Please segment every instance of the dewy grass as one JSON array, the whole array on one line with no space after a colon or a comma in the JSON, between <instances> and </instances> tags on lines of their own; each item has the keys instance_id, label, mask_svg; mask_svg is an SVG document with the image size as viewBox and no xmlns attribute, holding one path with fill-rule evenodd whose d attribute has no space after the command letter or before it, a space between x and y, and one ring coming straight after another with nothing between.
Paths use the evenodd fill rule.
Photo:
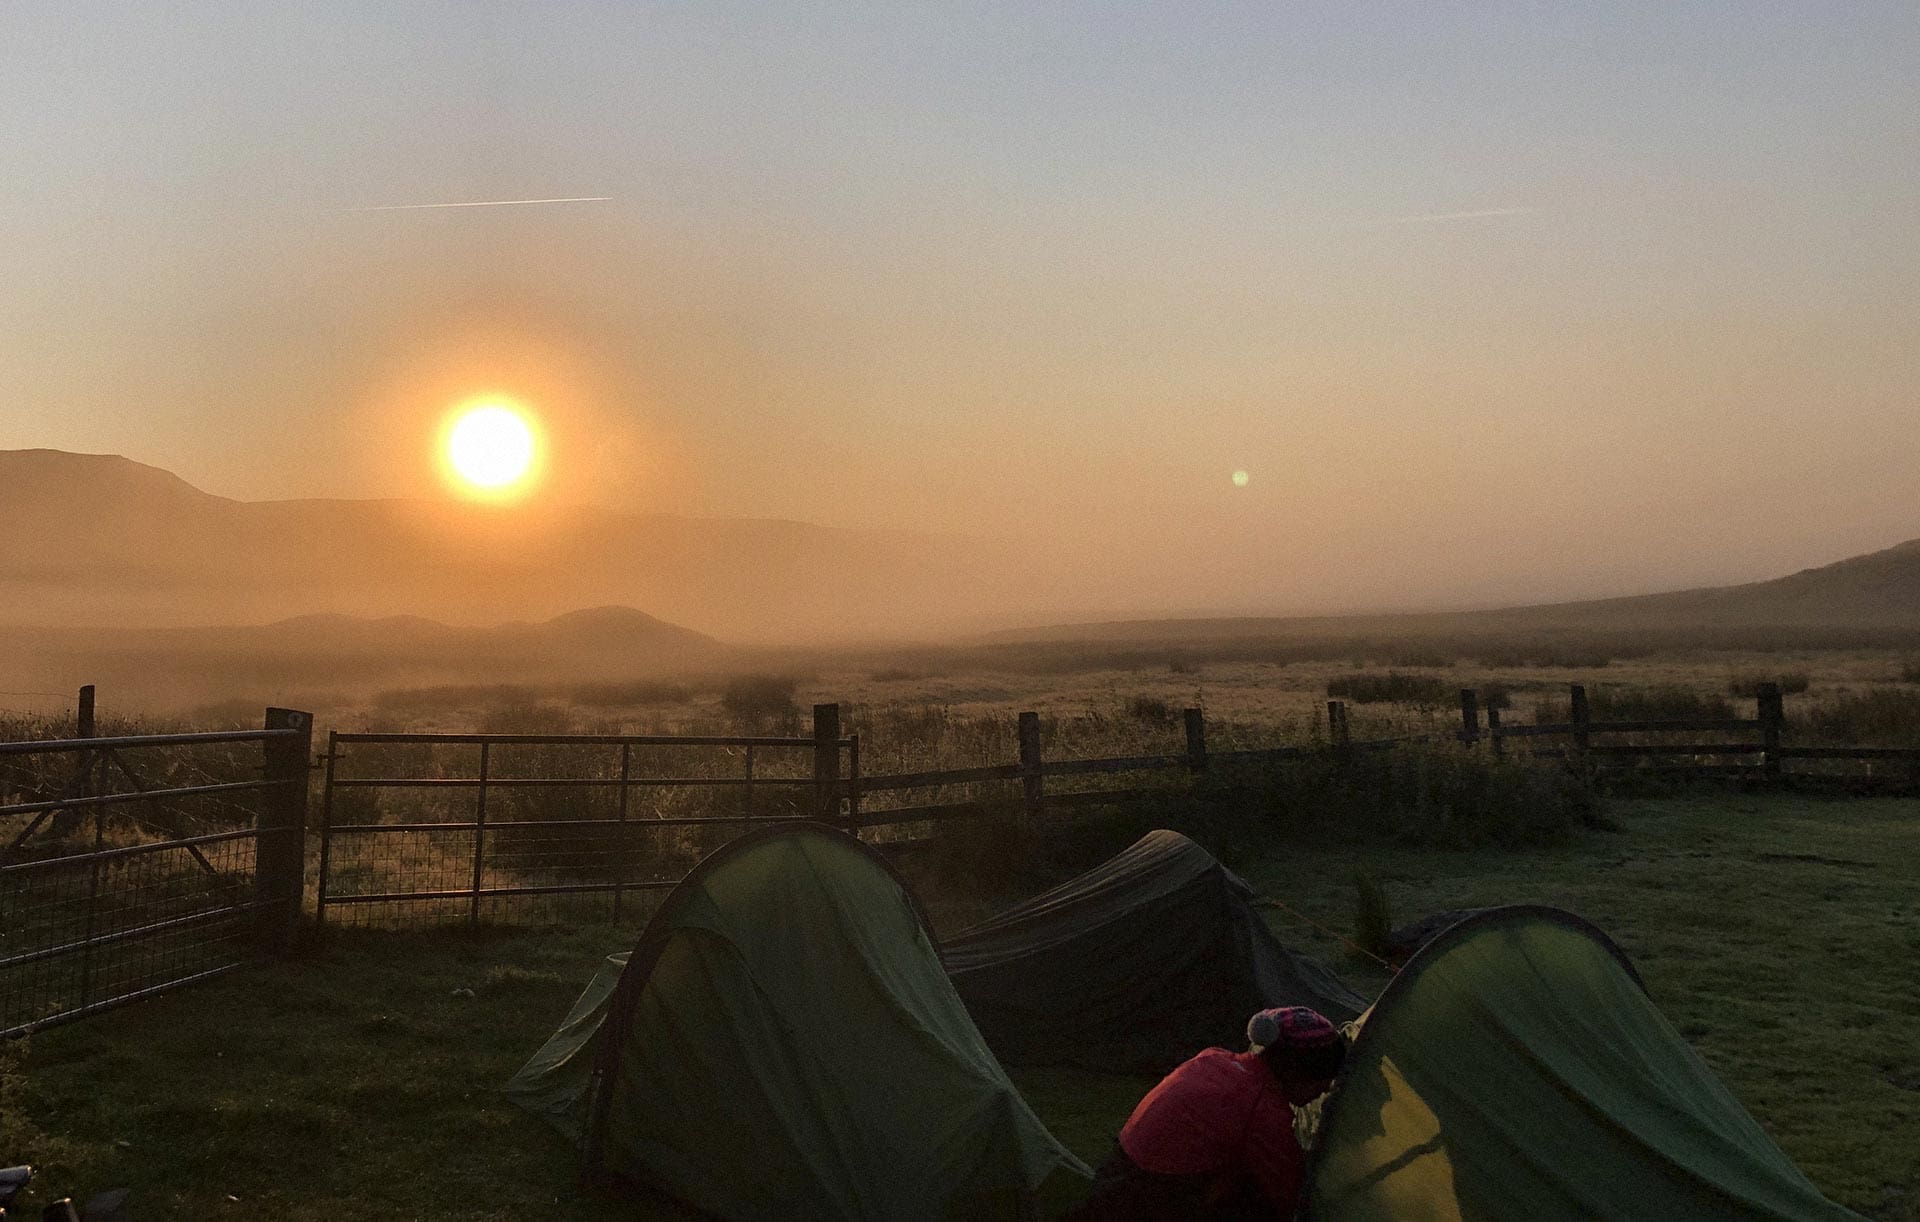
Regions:
<instances>
[{"instance_id":1,"label":"dewy grass","mask_svg":"<svg viewBox=\"0 0 1920 1222\"><path fill-rule=\"evenodd\" d=\"M514 933L341 931L321 950L34 1036L6 1081L19 1147L0 1156L48 1164L32 1209L51 1193L130 1185L143 1220L267 1217L294 1221L681 1217L663 1205L608 1201L577 1186L575 1157L562 1138L504 1102L497 1088L551 1032L605 954L631 947L638 922ZM1301 839L1248 845L1237 864L1258 891L1287 905L1266 910L1283 940L1319 956L1370 993L1385 981L1380 968L1347 954L1357 871L1377 878L1401 921L1443 908L1540 901L1579 911L1613 935L1641 969L1656 1003L1794 1160L1835 1199L1880 1219L1920 1218L1920 1003L1912 970L1920 949L1920 802L1728 797L1615 805L1624 833L1583 831L1544 847L1435 851L1402 844ZM1016 1071L1015 1077L1043 1119L1085 1159L1103 1158L1116 1129L1151 1082L1065 1071ZM946 932L1008 900L933 896L932 912Z\"/></svg>"}]
</instances>

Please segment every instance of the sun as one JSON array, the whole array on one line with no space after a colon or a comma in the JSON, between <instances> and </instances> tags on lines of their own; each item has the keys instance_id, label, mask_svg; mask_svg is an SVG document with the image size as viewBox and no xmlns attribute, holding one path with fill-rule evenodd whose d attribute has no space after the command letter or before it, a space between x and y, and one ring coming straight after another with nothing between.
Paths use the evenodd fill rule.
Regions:
<instances>
[{"instance_id":1,"label":"sun","mask_svg":"<svg viewBox=\"0 0 1920 1222\"><path fill-rule=\"evenodd\" d=\"M466 495L483 499L513 499L529 490L538 469L541 445L534 419L523 406L506 399L490 398L466 402L450 413L442 432L441 455L446 474L454 485Z\"/></svg>"}]
</instances>

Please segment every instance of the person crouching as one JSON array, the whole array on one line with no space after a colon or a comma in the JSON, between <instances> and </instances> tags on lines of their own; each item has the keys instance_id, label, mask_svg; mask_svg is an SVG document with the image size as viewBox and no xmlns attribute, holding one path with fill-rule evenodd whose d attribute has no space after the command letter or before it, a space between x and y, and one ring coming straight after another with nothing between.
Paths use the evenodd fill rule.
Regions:
<instances>
[{"instance_id":1,"label":"person crouching","mask_svg":"<svg viewBox=\"0 0 1920 1222\"><path fill-rule=\"evenodd\" d=\"M1293 1217L1302 1187L1304 1154L1294 1134L1292 1107L1305 1105L1325 1094L1345 1058L1346 1041L1328 1019L1307 1007L1281 1007L1253 1014L1246 1029L1251 1048L1243 1054L1211 1047L1178 1066L1138 1103L1120 1132L1115 1150L1099 1168L1089 1197L1069 1216L1077 1222L1155 1222L1162 1219L1199 1219L1220 1222Z\"/></svg>"}]
</instances>

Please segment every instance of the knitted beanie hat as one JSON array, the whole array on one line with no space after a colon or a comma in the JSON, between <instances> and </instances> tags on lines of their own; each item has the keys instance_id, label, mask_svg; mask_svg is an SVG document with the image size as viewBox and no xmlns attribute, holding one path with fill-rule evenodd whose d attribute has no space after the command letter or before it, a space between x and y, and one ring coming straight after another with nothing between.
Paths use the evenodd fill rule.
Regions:
<instances>
[{"instance_id":1,"label":"knitted beanie hat","mask_svg":"<svg viewBox=\"0 0 1920 1222\"><path fill-rule=\"evenodd\" d=\"M1264 1049L1276 1045L1299 1051L1328 1048L1338 1043L1341 1038L1339 1031L1327 1018L1307 1007L1294 1006L1268 1009L1252 1015L1247 1026L1247 1035L1251 1044Z\"/></svg>"}]
</instances>

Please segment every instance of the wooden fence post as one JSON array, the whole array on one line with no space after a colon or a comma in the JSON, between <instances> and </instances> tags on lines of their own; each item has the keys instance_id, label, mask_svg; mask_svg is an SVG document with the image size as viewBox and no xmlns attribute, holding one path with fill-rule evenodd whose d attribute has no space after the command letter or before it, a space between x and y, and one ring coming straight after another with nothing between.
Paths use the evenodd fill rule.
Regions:
<instances>
[{"instance_id":1,"label":"wooden fence post","mask_svg":"<svg viewBox=\"0 0 1920 1222\"><path fill-rule=\"evenodd\" d=\"M1044 783L1039 718L1037 712L1024 711L1018 714L1018 743L1024 803L1028 815L1039 815L1044 801Z\"/></svg>"},{"instance_id":2,"label":"wooden fence post","mask_svg":"<svg viewBox=\"0 0 1920 1222\"><path fill-rule=\"evenodd\" d=\"M264 949L279 955L288 951L304 897L304 835L308 805L308 769L312 743L312 715L306 712L269 707L265 712L264 729L294 732L262 741L264 780L276 784L264 791L256 824L254 881L260 939Z\"/></svg>"},{"instance_id":3,"label":"wooden fence post","mask_svg":"<svg viewBox=\"0 0 1920 1222\"><path fill-rule=\"evenodd\" d=\"M848 749L847 806L847 827L857 836L860 826L861 806L861 764L860 737L857 732L849 737Z\"/></svg>"},{"instance_id":4,"label":"wooden fence post","mask_svg":"<svg viewBox=\"0 0 1920 1222\"><path fill-rule=\"evenodd\" d=\"M822 703L813 705L814 769L814 818L824 822L834 822L838 813L838 786L840 766L840 706L836 703Z\"/></svg>"},{"instance_id":5,"label":"wooden fence post","mask_svg":"<svg viewBox=\"0 0 1920 1222\"><path fill-rule=\"evenodd\" d=\"M626 834L631 802L631 769L632 743L622 743L620 750L619 789L616 821L620 826L617 835L618 854L612 902L612 913L616 923L622 916L623 885L628 863L627 852L631 844Z\"/></svg>"},{"instance_id":6,"label":"wooden fence post","mask_svg":"<svg viewBox=\"0 0 1920 1222\"><path fill-rule=\"evenodd\" d=\"M1501 709L1490 703L1486 710L1486 719L1489 744L1494 755L1502 758L1506 752L1501 727Z\"/></svg>"},{"instance_id":7,"label":"wooden fence post","mask_svg":"<svg viewBox=\"0 0 1920 1222\"><path fill-rule=\"evenodd\" d=\"M1757 716L1761 724L1763 748L1763 774L1768 786L1778 785L1782 778L1780 750L1784 709L1781 689L1776 682L1762 682L1757 691Z\"/></svg>"},{"instance_id":8,"label":"wooden fence post","mask_svg":"<svg viewBox=\"0 0 1920 1222\"><path fill-rule=\"evenodd\" d=\"M1208 766L1203 709L1198 708L1186 708L1183 712L1186 743L1187 764L1191 772L1204 772Z\"/></svg>"},{"instance_id":9,"label":"wooden fence post","mask_svg":"<svg viewBox=\"0 0 1920 1222\"><path fill-rule=\"evenodd\" d=\"M1567 698L1569 702L1569 719L1572 723L1572 765L1585 783L1594 784L1594 757L1588 754L1588 747L1594 746L1594 739L1588 730L1588 722L1594 721L1594 710L1586 701L1586 686L1582 684L1567 684Z\"/></svg>"},{"instance_id":10,"label":"wooden fence post","mask_svg":"<svg viewBox=\"0 0 1920 1222\"><path fill-rule=\"evenodd\" d=\"M1342 701L1332 700L1327 703L1329 730L1329 741L1337 761L1344 764L1351 757L1351 738L1346 706Z\"/></svg>"},{"instance_id":11,"label":"wooden fence post","mask_svg":"<svg viewBox=\"0 0 1920 1222\"><path fill-rule=\"evenodd\" d=\"M104 771L105 755L90 749L79 752L75 758L75 768L66 796L84 799L91 796L91 777L97 767ZM78 689L75 738L92 738L96 736L94 685L88 684ZM84 824L87 817L85 811L62 810L51 813L50 836L56 841L63 840ZM17 848L39 823L36 819L13 843ZM96 825L106 816L105 807L94 810Z\"/></svg>"},{"instance_id":12,"label":"wooden fence post","mask_svg":"<svg viewBox=\"0 0 1920 1222\"><path fill-rule=\"evenodd\" d=\"M1477 692L1473 689L1461 689L1459 695L1462 722L1461 741L1470 746L1477 744L1480 736L1480 728Z\"/></svg>"}]
</instances>

